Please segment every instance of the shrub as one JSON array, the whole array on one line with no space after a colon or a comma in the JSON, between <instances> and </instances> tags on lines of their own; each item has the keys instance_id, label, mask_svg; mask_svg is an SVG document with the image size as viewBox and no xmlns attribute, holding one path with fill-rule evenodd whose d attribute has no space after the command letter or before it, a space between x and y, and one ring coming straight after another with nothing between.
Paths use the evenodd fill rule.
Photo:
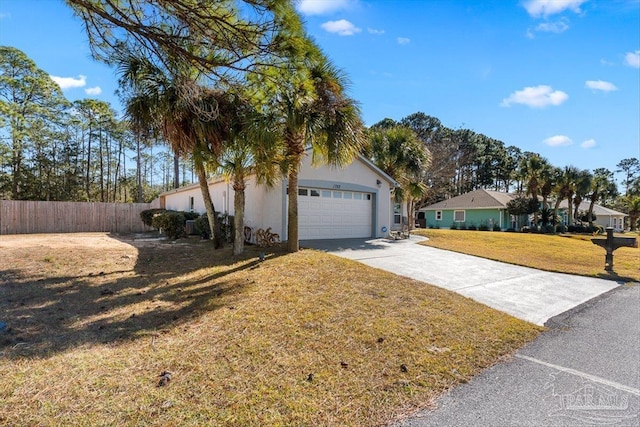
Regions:
<instances>
[{"instance_id":1,"label":"shrub","mask_svg":"<svg viewBox=\"0 0 640 427\"><path fill-rule=\"evenodd\" d=\"M200 214L196 212L182 212L185 218L185 220L195 220L199 218L200 216Z\"/></svg>"},{"instance_id":2,"label":"shrub","mask_svg":"<svg viewBox=\"0 0 640 427\"><path fill-rule=\"evenodd\" d=\"M454 230L458 229L457 223L454 222L450 227L450 229Z\"/></svg>"},{"instance_id":3,"label":"shrub","mask_svg":"<svg viewBox=\"0 0 640 427\"><path fill-rule=\"evenodd\" d=\"M555 228L556 233L565 233L567 231L567 227L563 224L558 224L560 225L556 225Z\"/></svg>"},{"instance_id":4,"label":"shrub","mask_svg":"<svg viewBox=\"0 0 640 427\"><path fill-rule=\"evenodd\" d=\"M460 224L459 227L460 230L466 230L467 228L466 222L465 224L464 222Z\"/></svg>"},{"instance_id":5,"label":"shrub","mask_svg":"<svg viewBox=\"0 0 640 427\"><path fill-rule=\"evenodd\" d=\"M508 232L516 232L516 230L514 228L510 227L505 230Z\"/></svg>"},{"instance_id":6,"label":"shrub","mask_svg":"<svg viewBox=\"0 0 640 427\"><path fill-rule=\"evenodd\" d=\"M477 230L477 228L475 224L471 223L467 228L469 230Z\"/></svg>"},{"instance_id":7,"label":"shrub","mask_svg":"<svg viewBox=\"0 0 640 427\"><path fill-rule=\"evenodd\" d=\"M481 231L487 231L489 230L489 226L485 223L483 223L479 225L478 230Z\"/></svg>"},{"instance_id":8,"label":"shrub","mask_svg":"<svg viewBox=\"0 0 640 427\"><path fill-rule=\"evenodd\" d=\"M553 225L549 224L548 224L540 227L540 231L543 233L549 234L554 233L555 228Z\"/></svg>"},{"instance_id":9,"label":"shrub","mask_svg":"<svg viewBox=\"0 0 640 427\"><path fill-rule=\"evenodd\" d=\"M172 239L176 239L183 236L185 233L185 218L184 213L172 211L166 211L166 212L157 214L153 217L152 224L153 227L161 230L168 237Z\"/></svg>"},{"instance_id":10,"label":"shrub","mask_svg":"<svg viewBox=\"0 0 640 427\"><path fill-rule=\"evenodd\" d=\"M234 237L234 227L233 225L234 217L227 214L223 214L216 212L218 222L222 236L224 241L228 242L232 242ZM210 229L207 215L206 213L195 219L195 229L199 235L200 235L204 238L210 238Z\"/></svg>"},{"instance_id":11,"label":"shrub","mask_svg":"<svg viewBox=\"0 0 640 427\"><path fill-rule=\"evenodd\" d=\"M155 209L151 209L143 210L140 214L141 219L144 224L149 227L152 227L152 222L154 215L165 212L167 210L158 208L153 208Z\"/></svg>"},{"instance_id":12,"label":"shrub","mask_svg":"<svg viewBox=\"0 0 640 427\"><path fill-rule=\"evenodd\" d=\"M493 227L493 231L501 231L500 225L496 224L494 224Z\"/></svg>"},{"instance_id":13,"label":"shrub","mask_svg":"<svg viewBox=\"0 0 640 427\"><path fill-rule=\"evenodd\" d=\"M197 233L201 236L206 239L210 239L210 230L208 218L206 213L195 219L194 227Z\"/></svg>"},{"instance_id":14,"label":"shrub","mask_svg":"<svg viewBox=\"0 0 640 427\"><path fill-rule=\"evenodd\" d=\"M531 232L531 228L528 226L524 226L519 230L524 233L527 233Z\"/></svg>"}]
</instances>

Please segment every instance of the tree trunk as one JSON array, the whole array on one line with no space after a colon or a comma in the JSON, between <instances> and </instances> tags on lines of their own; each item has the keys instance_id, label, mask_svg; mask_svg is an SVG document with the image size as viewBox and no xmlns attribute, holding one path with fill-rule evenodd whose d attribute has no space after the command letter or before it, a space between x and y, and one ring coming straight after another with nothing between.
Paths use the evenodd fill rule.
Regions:
<instances>
[{"instance_id":1,"label":"tree trunk","mask_svg":"<svg viewBox=\"0 0 640 427\"><path fill-rule=\"evenodd\" d=\"M201 161L196 165L196 169L205 207L207 214L210 230L210 234L214 242L214 248L217 249L223 247L223 239L220 225L217 220L217 217L213 202L210 195L208 182L204 165Z\"/></svg>"},{"instance_id":2,"label":"tree trunk","mask_svg":"<svg viewBox=\"0 0 640 427\"><path fill-rule=\"evenodd\" d=\"M592 218L594 206L598 198L597 193L594 193L590 199L591 199L590 204L587 215L589 226L589 227L593 227L593 218Z\"/></svg>"},{"instance_id":3,"label":"tree trunk","mask_svg":"<svg viewBox=\"0 0 640 427\"><path fill-rule=\"evenodd\" d=\"M142 181L142 167L141 148L141 144L140 137L136 137L136 144L137 158L136 162L137 174L137 198L136 202L141 204L143 200Z\"/></svg>"},{"instance_id":4,"label":"tree trunk","mask_svg":"<svg viewBox=\"0 0 640 427\"><path fill-rule=\"evenodd\" d=\"M173 162L174 172L174 177L173 188L175 189L179 188L180 184L180 180L179 173L180 172L179 167L179 156L178 154L174 154Z\"/></svg>"},{"instance_id":5,"label":"tree trunk","mask_svg":"<svg viewBox=\"0 0 640 427\"><path fill-rule=\"evenodd\" d=\"M233 254L238 255L242 253L244 249L244 220L245 198L245 189L246 185L243 174L237 172L234 176L234 183L233 187L234 191L234 233Z\"/></svg>"},{"instance_id":6,"label":"tree trunk","mask_svg":"<svg viewBox=\"0 0 640 427\"><path fill-rule=\"evenodd\" d=\"M555 227L558 215L559 205L562 203L560 202L564 199L562 197L558 197L556 200L554 207L553 214L552 222L554 225Z\"/></svg>"},{"instance_id":7,"label":"tree trunk","mask_svg":"<svg viewBox=\"0 0 640 427\"><path fill-rule=\"evenodd\" d=\"M295 252L299 251L299 233L298 226L299 222L298 213L298 183L299 161L296 166L292 167L289 173L288 180L288 190L287 190L289 198L288 203L288 213L287 236L287 250L290 252Z\"/></svg>"},{"instance_id":8,"label":"tree trunk","mask_svg":"<svg viewBox=\"0 0 640 427\"><path fill-rule=\"evenodd\" d=\"M288 203L287 245L287 249L290 253L299 251L299 238L298 197L298 177L304 151L304 143L305 137L304 130L299 132L290 134L287 142L288 144L287 157L290 164L290 168L288 176L288 194L289 198Z\"/></svg>"}]
</instances>

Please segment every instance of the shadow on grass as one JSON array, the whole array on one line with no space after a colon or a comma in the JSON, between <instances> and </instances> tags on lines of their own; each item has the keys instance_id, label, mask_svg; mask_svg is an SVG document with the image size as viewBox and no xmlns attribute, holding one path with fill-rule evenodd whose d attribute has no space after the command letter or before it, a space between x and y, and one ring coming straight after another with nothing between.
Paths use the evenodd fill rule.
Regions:
<instances>
[{"instance_id":1,"label":"shadow on grass","mask_svg":"<svg viewBox=\"0 0 640 427\"><path fill-rule=\"evenodd\" d=\"M176 243L159 241L139 243L130 237L110 236L130 246L124 250L138 258L132 268L113 268L82 275L66 274L37 278L28 271L17 268L0 270L0 322L4 323L0 333L0 358L46 357L83 345L116 343L152 334L157 334L182 325L208 311L235 309L234 304L240 303L242 294L252 281L235 273L260 267L259 253L265 253L268 260L285 254L281 248L262 249L249 246L241 256L233 256L230 246L215 251L210 243L190 239ZM111 255L97 248L83 255L89 257L105 257Z\"/></svg>"}]
</instances>

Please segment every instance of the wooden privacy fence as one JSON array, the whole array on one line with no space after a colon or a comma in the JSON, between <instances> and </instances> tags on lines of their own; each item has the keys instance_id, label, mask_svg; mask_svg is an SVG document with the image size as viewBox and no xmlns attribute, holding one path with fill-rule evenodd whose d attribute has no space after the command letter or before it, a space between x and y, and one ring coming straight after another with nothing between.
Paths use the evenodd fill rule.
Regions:
<instances>
[{"instance_id":1,"label":"wooden privacy fence","mask_svg":"<svg viewBox=\"0 0 640 427\"><path fill-rule=\"evenodd\" d=\"M27 201L0 200L0 234L64 233L79 232L103 232L128 233L149 231L140 218L140 212L151 208L151 204L145 203L128 204L124 203L67 202Z\"/></svg>"}]
</instances>

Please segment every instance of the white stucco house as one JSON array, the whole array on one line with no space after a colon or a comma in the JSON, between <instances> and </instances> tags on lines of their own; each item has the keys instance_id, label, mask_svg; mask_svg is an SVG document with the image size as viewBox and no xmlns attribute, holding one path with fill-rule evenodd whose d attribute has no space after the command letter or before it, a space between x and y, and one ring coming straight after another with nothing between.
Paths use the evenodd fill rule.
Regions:
<instances>
[{"instance_id":1,"label":"white stucco house","mask_svg":"<svg viewBox=\"0 0 640 427\"><path fill-rule=\"evenodd\" d=\"M595 225L599 225L603 227L612 227L617 231L621 231L625 229L624 220L628 215L600 205L594 204L593 212L596 216L596 220L592 221ZM563 200L560 204L561 213L564 224L568 223L568 200ZM588 212L590 201L582 201L578 208L579 211Z\"/></svg>"},{"instance_id":2,"label":"white stucco house","mask_svg":"<svg viewBox=\"0 0 640 427\"><path fill-rule=\"evenodd\" d=\"M312 167L310 151L306 152L299 174L298 208L299 214L299 240L351 238L374 238L387 237L394 228L394 205L392 201L392 193L397 184L394 180L361 155L349 165L340 169L328 166ZM255 177L248 178L245 193L245 225L255 230L271 228L272 232L279 234L282 241L287 241L287 179L283 180L271 188L256 184ZM193 184L163 193L159 197L160 208L205 213L205 209L199 184ZM234 215L234 191L231 183L221 178L213 178L208 185L216 211Z\"/></svg>"}]
</instances>

